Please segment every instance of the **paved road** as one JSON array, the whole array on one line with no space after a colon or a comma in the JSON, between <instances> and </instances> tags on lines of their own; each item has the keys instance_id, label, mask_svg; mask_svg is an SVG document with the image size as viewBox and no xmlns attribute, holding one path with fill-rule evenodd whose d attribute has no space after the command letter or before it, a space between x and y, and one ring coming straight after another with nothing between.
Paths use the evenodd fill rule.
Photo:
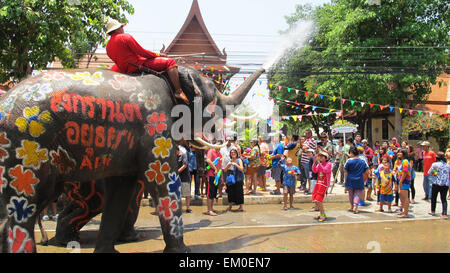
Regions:
<instances>
[{"instance_id":1,"label":"paved road","mask_svg":"<svg viewBox=\"0 0 450 273\"><path fill-rule=\"evenodd\" d=\"M411 217L407 219L398 219L395 213L385 213L375 212L377 202L368 202L370 206L362 207L358 215L347 211L348 203L325 203L328 220L320 224L312 218L318 213L310 211L312 203L296 203L295 209L283 211L280 204L247 205L244 212L225 212L226 206L218 204L214 207L222 213L215 217L205 215L205 206L193 206L192 214L183 214L185 229L184 241L190 248L192 252L240 253L251 252L279 252L283 253L318 252L450 252L449 221L428 215L430 204L421 200L423 193L420 183L416 183L416 203L411 208ZM121 252L160 252L165 248L157 217L150 214L153 208L146 206L142 208L136 225L140 238L138 242L121 244L115 247ZM80 249L74 251L92 252L95 244L100 217L96 217L84 227L81 233ZM63 247L38 245L38 252L70 252L74 250ZM47 230L55 230L55 222L44 222ZM40 241L40 235L36 231L36 240ZM49 233L50 238L54 235L53 231ZM439 202L437 212L441 209Z\"/></svg>"}]
</instances>

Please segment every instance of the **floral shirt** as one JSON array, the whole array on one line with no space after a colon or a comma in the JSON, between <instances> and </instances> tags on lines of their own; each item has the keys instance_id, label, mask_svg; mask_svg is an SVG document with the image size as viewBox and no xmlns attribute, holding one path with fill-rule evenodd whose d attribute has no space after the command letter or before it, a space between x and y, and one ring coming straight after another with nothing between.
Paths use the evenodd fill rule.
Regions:
<instances>
[{"instance_id":1,"label":"floral shirt","mask_svg":"<svg viewBox=\"0 0 450 273\"><path fill-rule=\"evenodd\" d=\"M258 147L259 146L254 146L251 151L250 154L249 163L249 167L253 167L253 168L261 166L260 165L260 151Z\"/></svg>"},{"instance_id":2,"label":"floral shirt","mask_svg":"<svg viewBox=\"0 0 450 273\"><path fill-rule=\"evenodd\" d=\"M431 175L437 177L431 181L433 182L431 183L441 186L450 186L450 164L446 163L442 161L438 161L433 163L428 171L428 175Z\"/></svg>"}]
</instances>

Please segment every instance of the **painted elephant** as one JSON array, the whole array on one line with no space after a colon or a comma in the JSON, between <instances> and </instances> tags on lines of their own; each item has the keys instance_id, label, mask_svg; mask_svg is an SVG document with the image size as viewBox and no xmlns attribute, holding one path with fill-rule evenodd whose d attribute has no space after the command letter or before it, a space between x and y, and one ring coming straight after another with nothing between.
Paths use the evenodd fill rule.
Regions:
<instances>
[{"instance_id":1,"label":"painted elephant","mask_svg":"<svg viewBox=\"0 0 450 273\"><path fill-rule=\"evenodd\" d=\"M240 104L254 83L265 70L260 68L229 96L225 96L216 89L212 81L202 76L194 69L179 67L180 79L184 91L192 102L189 106L177 104L171 97L170 83L162 78L153 75L131 76L100 69L49 71L25 79L0 99L0 188L1 200L8 216L1 219L0 245L3 252L35 252L34 227L37 216L47 204L62 192L65 181L81 181L85 183L94 180L105 180L104 207L95 252L115 252L114 245L120 234L126 220L127 210L140 179L149 184L150 193L157 206L162 232L166 246L164 252L184 252L188 250L183 241L183 224L179 186L180 180L176 172L176 141L182 138L201 148L208 144L199 137L208 119L202 116L203 109L216 113L217 106L223 109L228 105ZM190 130L191 123L183 126L183 134L172 135L172 129L179 126L181 111L174 112L175 106L193 112L200 110L200 117L192 114L187 120L201 123L199 129Z\"/></svg>"},{"instance_id":2,"label":"painted elephant","mask_svg":"<svg viewBox=\"0 0 450 273\"><path fill-rule=\"evenodd\" d=\"M58 217L55 238L55 243L61 245L66 245L71 241L79 241L79 231L93 218L102 212L104 207L105 180L96 181L94 180L87 183L75 182L66 182L64 191L68 198L68 202ZM117 241L126 242L137 240L137 233L134 228L135 221L136 222L145 185L143 180L139 180L135 191L128 207L126 220L119 237Z\"/></svg>"}]
</instances>

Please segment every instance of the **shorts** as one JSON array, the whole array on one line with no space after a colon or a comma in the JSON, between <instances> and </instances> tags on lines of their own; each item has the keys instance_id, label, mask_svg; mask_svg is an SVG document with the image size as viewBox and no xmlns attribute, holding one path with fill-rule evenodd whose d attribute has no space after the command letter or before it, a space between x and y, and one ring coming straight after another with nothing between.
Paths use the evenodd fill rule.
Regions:
<instances>
[{"instance_id":1,"label":"shorts","mask_svg":"<svg viewBox=\"0 0 450 273\"><path fill-rule=\"evenodd\" d=\"M295 194L295 185L293 186L287 186L283 185L283 194Z\"/></svg>"},{"instance_id":2,"label":"shorts","mask_svg":"<svg viewBox=\"0 0 450 273\"><path fill-rule=\"evenodd\" d=\"M394 200L394 196L391 194L380 194L380 196L379 201L382 202L386 202L390 203Z\"/></svg>"},{"instance_id":3,"label":"shorts","mask_svg":"<svg viewBox=\"0 0 450 273\"><path fill-rule=\"evenodd\" d=\"M218 185L217 187L214 182L215 182L215 176L209 176L208 179L207 194L207 198L210 199L215 199L217 196Z\"/></svg>"},{"instance_id":4,"label":"shorts","mask_svg":"<svg viewBox=\"0 0 450 273\"><path fill-rule=\"evenodd\" d=\"M266 171L266 167L262 165L260 167L259 165L257 176L264 176Z\"/></svg>"},{"instance_id":5,"label":"shorts","mask_svg":"<svg viewBox=\"0 0 450 273\"><path fill-rule=\"evenodd\" d=\"M368 180L366 180L365 185L366 188L372 188L373 187L372 184L372 180L370 179Z\"/></svg>"},{"instance_id":6,"label":"shorts","mask_svg":"<svg viewBox=\"0 0 450 273\"><path fill-rule=\"evenodd\" d=\"M158 57L154 58L148 58L141 64L149 68L159 72L163 71L167 71L173 68L178 66L176 62L173 58L162 57Z\"/></svg>"},{"instance_id":7,"label":"shorts","mask_svg":"<svg viewBox=\"0 0 450 273\"><path fill-rule=\"evenodd\" d=\"M181 182L181 197L190 197L191 195L191 183L189 182Z\"/></svg>"},{"instance_id":8,"label":"shorts","mask_svg":"<svg viewBox=\"0 0 450 273\"><path fill-rule=\"evenodd\" d=\"M272 178L276 181L281 181L281 177L282 169L279 165L278 167L272 167Z\"/></svg>"},{"instance_id":9,"label":"shorts","mask_svg":"<svg viewBox=\"0 0 450 273\"><path fill-rule=\"evenodd\" d=\"M257 173L259 169L259 165L258 167L250 167L250 165L247 169L247 173L245 174L249 175L253 175Z\"/></svg>"},{"instance_id":10,"label":"shorts","mask_svg":"<svg viewBox=\"0 0 450 273\"><path fill-rule=\"evenodd\" d=\"M312 201L315 202L323 202L325 195L326 195L327 187L321 184L316 184L314 187L314 189L312 195Z\"/></svg>"},{"instance_id":11,"label":"shorts","mask_svg":"<svg viewBox=\"0 0 450 273\"><path fill-rule=\"evenodd\" d=\"M403 182L401 189L402 190L409 190L410 189L410 185L408 184L404 184Z\"/></svg>"}]
</instances>

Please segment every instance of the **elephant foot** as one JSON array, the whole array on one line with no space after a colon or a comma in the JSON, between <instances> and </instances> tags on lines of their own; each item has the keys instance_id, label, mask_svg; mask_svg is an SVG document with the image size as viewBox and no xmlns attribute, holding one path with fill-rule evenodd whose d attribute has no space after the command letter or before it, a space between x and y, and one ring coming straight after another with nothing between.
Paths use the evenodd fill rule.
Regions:
<instances>
[{"instance_id":1,"label":"elephant foot","mask_svg":"<svg viewBox=\"0 0 450 273\"><path fill-rule=\"evenodd\" d=\"M166 246L163 252L166 253L190 253L191 251L188 247L183 244L182 246L170 246L172 247Z\"/></svg>"},{"instance_id":2,"label":"elephant foot","mask_svg":"<svg viewBox=\"0 0 450 273\"><path fill-rule=\"evenodd\" d=\"M80 237L78 232L73 232L75 233L69 233L62 235L57 233L54 238L54 241L56 245L62 246L66 246L69 242L73 241L80 242Z\"/></svg>"},{"instance_id":3,"label":"elephant foot","mask_svg":"<svg viewBox=\"0 0 450 273\"><path fill-rule=\"evenodd\" d=\"M108 247L96 247L94 251L94 253L119 253L119 251L118 251L113 247L115 246L110 246Z\"/></svg>"},{"instance_id":4,"label":"elephant foot","mask_svg":"<svg viewBox=\"0 0 450 273\"><path fill-rule=\"evenodd\" d=\"M139 237L137 232L134 230L131 231L120 235L120 236L117 241L121 243L133 242L138 241Z\"/></svg>"}]
</instances>

